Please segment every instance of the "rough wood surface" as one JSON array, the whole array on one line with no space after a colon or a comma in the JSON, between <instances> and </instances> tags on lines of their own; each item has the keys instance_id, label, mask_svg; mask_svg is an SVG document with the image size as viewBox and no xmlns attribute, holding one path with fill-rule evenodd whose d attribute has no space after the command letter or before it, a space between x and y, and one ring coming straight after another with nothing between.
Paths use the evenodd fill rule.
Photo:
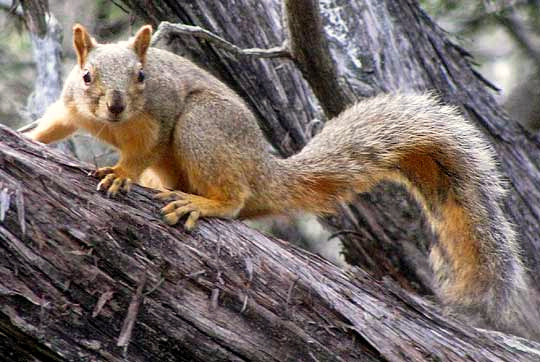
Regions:
<instances>
[{"instance_id":1,"label":"rough wood surface","mask_svg":"<svg viewBox=\"0 0 540 362\"><path fill-rule=\"evenodd\" d=\"M394 283L377 281L360 271L351 276L318 257L300 250L280 240L268 238L238 222L216 220L203 221L192 235L164 224L158 217L159 206L149 192L138 187L130 194L110 199L95 191L96 180L86 175L88 170L75 161L44 146L31 143L12 131L0 127L0 355L16 360L61 361L305 361L396 360L405 361L440 360L463 361L536 361L540 355L540 345L503 335L493 336L442 317L436 307L403 291ZM126 324L134 327L126 333Z\"/></svg>"}]
</instances>

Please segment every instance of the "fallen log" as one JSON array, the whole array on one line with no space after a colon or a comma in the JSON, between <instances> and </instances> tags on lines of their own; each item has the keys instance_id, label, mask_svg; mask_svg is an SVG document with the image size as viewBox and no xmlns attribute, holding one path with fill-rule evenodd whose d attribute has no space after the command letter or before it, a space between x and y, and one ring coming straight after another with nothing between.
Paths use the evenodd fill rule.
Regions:
<instances>
[{"instance_id":1,"label":"fallen log","mask_svg":"<svg viewBox=\"0 0 540 362\"><path fill-rule=\"evenodd\" d=\"M240 222L214 219L203 221L191 235L176 227L168 227L159 218L160 203L154 200L149 190L137 187L129 194L110 199L95 190L96 180L88 176L89 167L42 145L31 142L7 128L0 127L0 354L9 360L56 361L307 361L396 360L403 361L443 360L462 361L536 361L540 356L540 345L519 338L476 330L442 314L436 306L403 290L392 282L375 280L362 270L346 273L317 256L301 250L283 241L265 236Z\"/></svg>"}]
</instances>

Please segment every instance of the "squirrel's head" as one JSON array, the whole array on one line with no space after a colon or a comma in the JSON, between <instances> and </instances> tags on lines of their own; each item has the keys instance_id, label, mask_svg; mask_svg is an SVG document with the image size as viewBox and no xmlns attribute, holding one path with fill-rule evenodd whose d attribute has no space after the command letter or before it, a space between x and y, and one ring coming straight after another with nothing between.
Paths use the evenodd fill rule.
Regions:
<instances>
[{"instance_id":1,"label":"squirrel's head","mask_svg":"<svg viewBox=\"0 0 540 362\"><path fill-rule=\"evenodd\" d=\"M77 107L82 114L90 118L106 122L119 122L130 119L144 109L145 70L146 54L150 44L152 32L152 28L148 25L141 27L134 37L128 41L115 44L98 44L89 34L83 26L76 24L73 29L73 43L77 55L78 65L75 70L75 82L81 82L72 86L74 91L80 94L75 94Z\"/></svg>"}]
</instances>

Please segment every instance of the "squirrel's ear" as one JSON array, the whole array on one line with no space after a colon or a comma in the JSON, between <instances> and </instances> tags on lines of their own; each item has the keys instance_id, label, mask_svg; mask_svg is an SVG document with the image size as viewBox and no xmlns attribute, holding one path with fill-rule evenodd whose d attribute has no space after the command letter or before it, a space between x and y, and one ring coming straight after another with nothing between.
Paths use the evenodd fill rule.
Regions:
<instances>
[{"instance_id":1,"label":"squirrel's ear","mask_svg":"<svg viewBox=\"0 0 540 362\"><path fill-rule=\"evenodd\" d=\"M132 46L135 52L138 56L142 64L146 63L145 62L146 53L150 45L152 33L152 28L150 25L142 26L136 34L132 42Z\"/></svg>"},{"instance_id":2,"label":"squirrel's ear","mask_svg":"<svg viewBox=\"0 0 540 362\"><path fill-rule=\"evenodd\" d=\"M78 63L82 70L85 63L87 56L91 49L97 45L95 41L89 34L83 26L77 23L73 28L73 42L76 53L77 53Z\"/></svg>"}]
</instances>

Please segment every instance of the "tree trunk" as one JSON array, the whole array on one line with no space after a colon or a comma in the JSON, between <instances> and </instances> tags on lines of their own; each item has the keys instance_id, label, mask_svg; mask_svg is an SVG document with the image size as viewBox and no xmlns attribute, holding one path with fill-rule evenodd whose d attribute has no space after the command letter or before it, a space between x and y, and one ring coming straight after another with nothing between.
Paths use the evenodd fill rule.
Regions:
<instances>
[{"instance_id":1,"label":"tree trunk","mask_svg":"<svg viewBox=\"0 0 540 362\"><path fill-rule=\"evenodd\" d=\"M13 360L64 361L207 361L396 360L415 361L439 359L457 361L535 361L540 353L540 345L517 338L478 331L442 316L437 307L406 292L390 281L380 283L361 270L347 274L326 261L279 240L266 237L236 221L203 220L195 232L187 234L179 228L166 226L159 218L159 205L147 190L137 187L129 194L110 200L95 190L96 180L86 176L88 168L44 146L31 143L8 129L0 128L0 354Z\"/></svg>"}]
</instances>

